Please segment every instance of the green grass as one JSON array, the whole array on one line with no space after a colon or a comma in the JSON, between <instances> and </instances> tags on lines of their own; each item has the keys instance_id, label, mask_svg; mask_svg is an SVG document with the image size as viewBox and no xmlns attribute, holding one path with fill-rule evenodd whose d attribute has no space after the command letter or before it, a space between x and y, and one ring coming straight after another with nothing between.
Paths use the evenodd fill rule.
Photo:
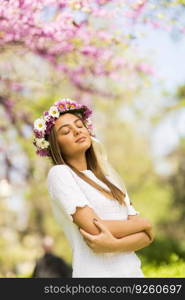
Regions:
<instances>
[{"instance_id":1,"label":"green grass","mask_svg":"<svg viewBox=\"0 0 185 300\"><path fill-rule=\"evenodd\" d=\"M163 263L159 265L146 263L143 263L142 268L145 277L151 277L166 278L181 277L185 277L185 261L183 260L179 260L169 263Z\"/></svg>"}]
</instances>

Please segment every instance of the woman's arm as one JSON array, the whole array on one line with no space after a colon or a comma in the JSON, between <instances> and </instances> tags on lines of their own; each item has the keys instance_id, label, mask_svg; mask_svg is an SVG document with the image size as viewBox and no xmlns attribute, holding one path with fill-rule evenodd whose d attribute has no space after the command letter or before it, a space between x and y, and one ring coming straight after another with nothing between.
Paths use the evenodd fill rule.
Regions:
<instances>
[{"instance_id":1,"label":"woman's arm","mask_svg":"<svg viewBox=\"0 0 185 300\"><path fill-rule=\"evenodd\" d=\"M140 233L135 233L120 239L117 239L115 242L115 246L114 251L137 251L148 246L154 240L151 240L145 232L138 232Z\"/></svg>"},{"instance_id":2,"label":"woman's arm","mask_svg":"<svg viewBox=\"0 0 185 300\"><path fill-rule=\"evenodd\" d=\"M85 207L77 207L76 211L73 215L72 214L74 223L79 227L83 229L87 232L94 235L100 234L98 229L95 225L93 221L93 219L97 219L99 221L104 224L114 237L119 238L135 233L146 230L151 229L151 224L146 218L142 218L137 216L136 218L131 218L127 220L104 220L99 217L94 211L93 209L87 206L83 206Z\"/></svg>"},{"instance_id":3,"label":"woman's arm","mask_svg":"<svg viewBox=\"0 0 185 300\"><path fill-rule=\"evenodd\" d=\"M136 219L134 218L129 219L125 220L103 220L99 219L99 221L105 225L113 235L113 236L117 238L121 238L129 235L132 234L147 230L150 230L152 226L151 226L150 222L146 219L145 218L137 217Z\"/></svg>"},{"instance_id":4,"label":"woman's arm","mask_svg":"<svg viewBox=\"0 0 185 300\"><path fill-rule=\"evenodd\" d=\"M143 232L145 232L151 241L151 243L154 239L155 235L153 231L153 227L151 225L150 228L144 230ZM131 220L139 218L138 217L138 215L128 215L128 219Z\"/></svg>"},{"instance_id":5,"label":"woman's arm","mask_svg":"<svg viewBox=\"0 0 185 300\"><path fill-rule=\"evenodd\" d=\"M114 237L103 223L99 221L95 223L98 228L99 228L101 232L97 235L92 235L88 233L82 229L79 230L82 234L85 241L92 250L97 253L115 252L136 251L145 247L151 244L151 240L147 235L145 232L141 232L137 233L118 239Z\"/></svg>"}]
</instances>

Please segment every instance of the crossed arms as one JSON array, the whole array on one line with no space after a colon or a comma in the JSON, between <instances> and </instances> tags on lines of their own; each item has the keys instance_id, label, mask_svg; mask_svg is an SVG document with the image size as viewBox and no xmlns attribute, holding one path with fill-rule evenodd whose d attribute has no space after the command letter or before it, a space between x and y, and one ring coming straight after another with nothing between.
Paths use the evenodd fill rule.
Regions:
<instances>
[{"instance_id":1,"label":"crossed arms","mask_svg":"<svg viewBox=\"0 0 185 300\"><path fill-rule=\"evenodd\" d=\"M95 213L93 209L88 206L82 207L77 207L76 212L72 215L73 221L79 228L82 235L88 246L92 248L96 252L105 252L136 251L145 247L149 245L153 242L154 236L151 223L145 218L137 216L129 216L127 220L103 220ZM93 218L98 219L98 223L94 223Z\"/></svg>"}]
</instances>

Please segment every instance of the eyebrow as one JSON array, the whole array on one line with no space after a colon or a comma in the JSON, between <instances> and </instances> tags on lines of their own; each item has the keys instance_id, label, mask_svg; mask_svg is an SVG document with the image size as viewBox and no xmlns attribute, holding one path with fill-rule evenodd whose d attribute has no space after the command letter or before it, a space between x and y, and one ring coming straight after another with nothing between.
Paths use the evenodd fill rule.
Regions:
<instances>
[{"instance_id":1,"label":"eyebrow","mask_svg":"<svg viewBox=\"0 0 185 300\"><path fill-rule=\"evenodd\" d=\"M66 126L70 126L70 124L66 124L61 126L57 129L57 132L62 128ZM78 118L77 118L73 123L77 122L77 121L82 119Z\"/></svg>"}]
</instances>

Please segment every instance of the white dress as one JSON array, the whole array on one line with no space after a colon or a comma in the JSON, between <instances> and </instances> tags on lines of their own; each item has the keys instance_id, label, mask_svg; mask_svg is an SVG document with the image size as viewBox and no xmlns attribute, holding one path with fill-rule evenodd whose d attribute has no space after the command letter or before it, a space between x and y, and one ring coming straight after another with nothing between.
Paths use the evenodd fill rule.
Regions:
<instances>
[{"instance_id":1,"label":"white dress","mask_svg":"<svg viewBox=\"0 0 185 300\"><path fill-rule=\"evenodd\" d=\"M51 204L52 210L57 222L62 226L63 231L71 246L72 250L72 267L73 271L72 276L73 278L102 277L102 278L107 277L111 278L116 277L145 277L141 269L141 262L137 255L133 251L125 252L96 253L87 245L82 236L77 225L73 221L71 214L75 213L77 207L90 206L99 217L105 220L126 220L129 215L134 215L138 213L131 204L127 193L127 206L120 205L118 201L112 200L102 194L102 193L82 179L66 165L55 165L50 168L47 178L48 190L51 197ZM103 187L109 190L108 186L97 178L91 170L83 170L84 173ZM109 176L106 176L112 183Z\"/></svg>"}]
</instances>

